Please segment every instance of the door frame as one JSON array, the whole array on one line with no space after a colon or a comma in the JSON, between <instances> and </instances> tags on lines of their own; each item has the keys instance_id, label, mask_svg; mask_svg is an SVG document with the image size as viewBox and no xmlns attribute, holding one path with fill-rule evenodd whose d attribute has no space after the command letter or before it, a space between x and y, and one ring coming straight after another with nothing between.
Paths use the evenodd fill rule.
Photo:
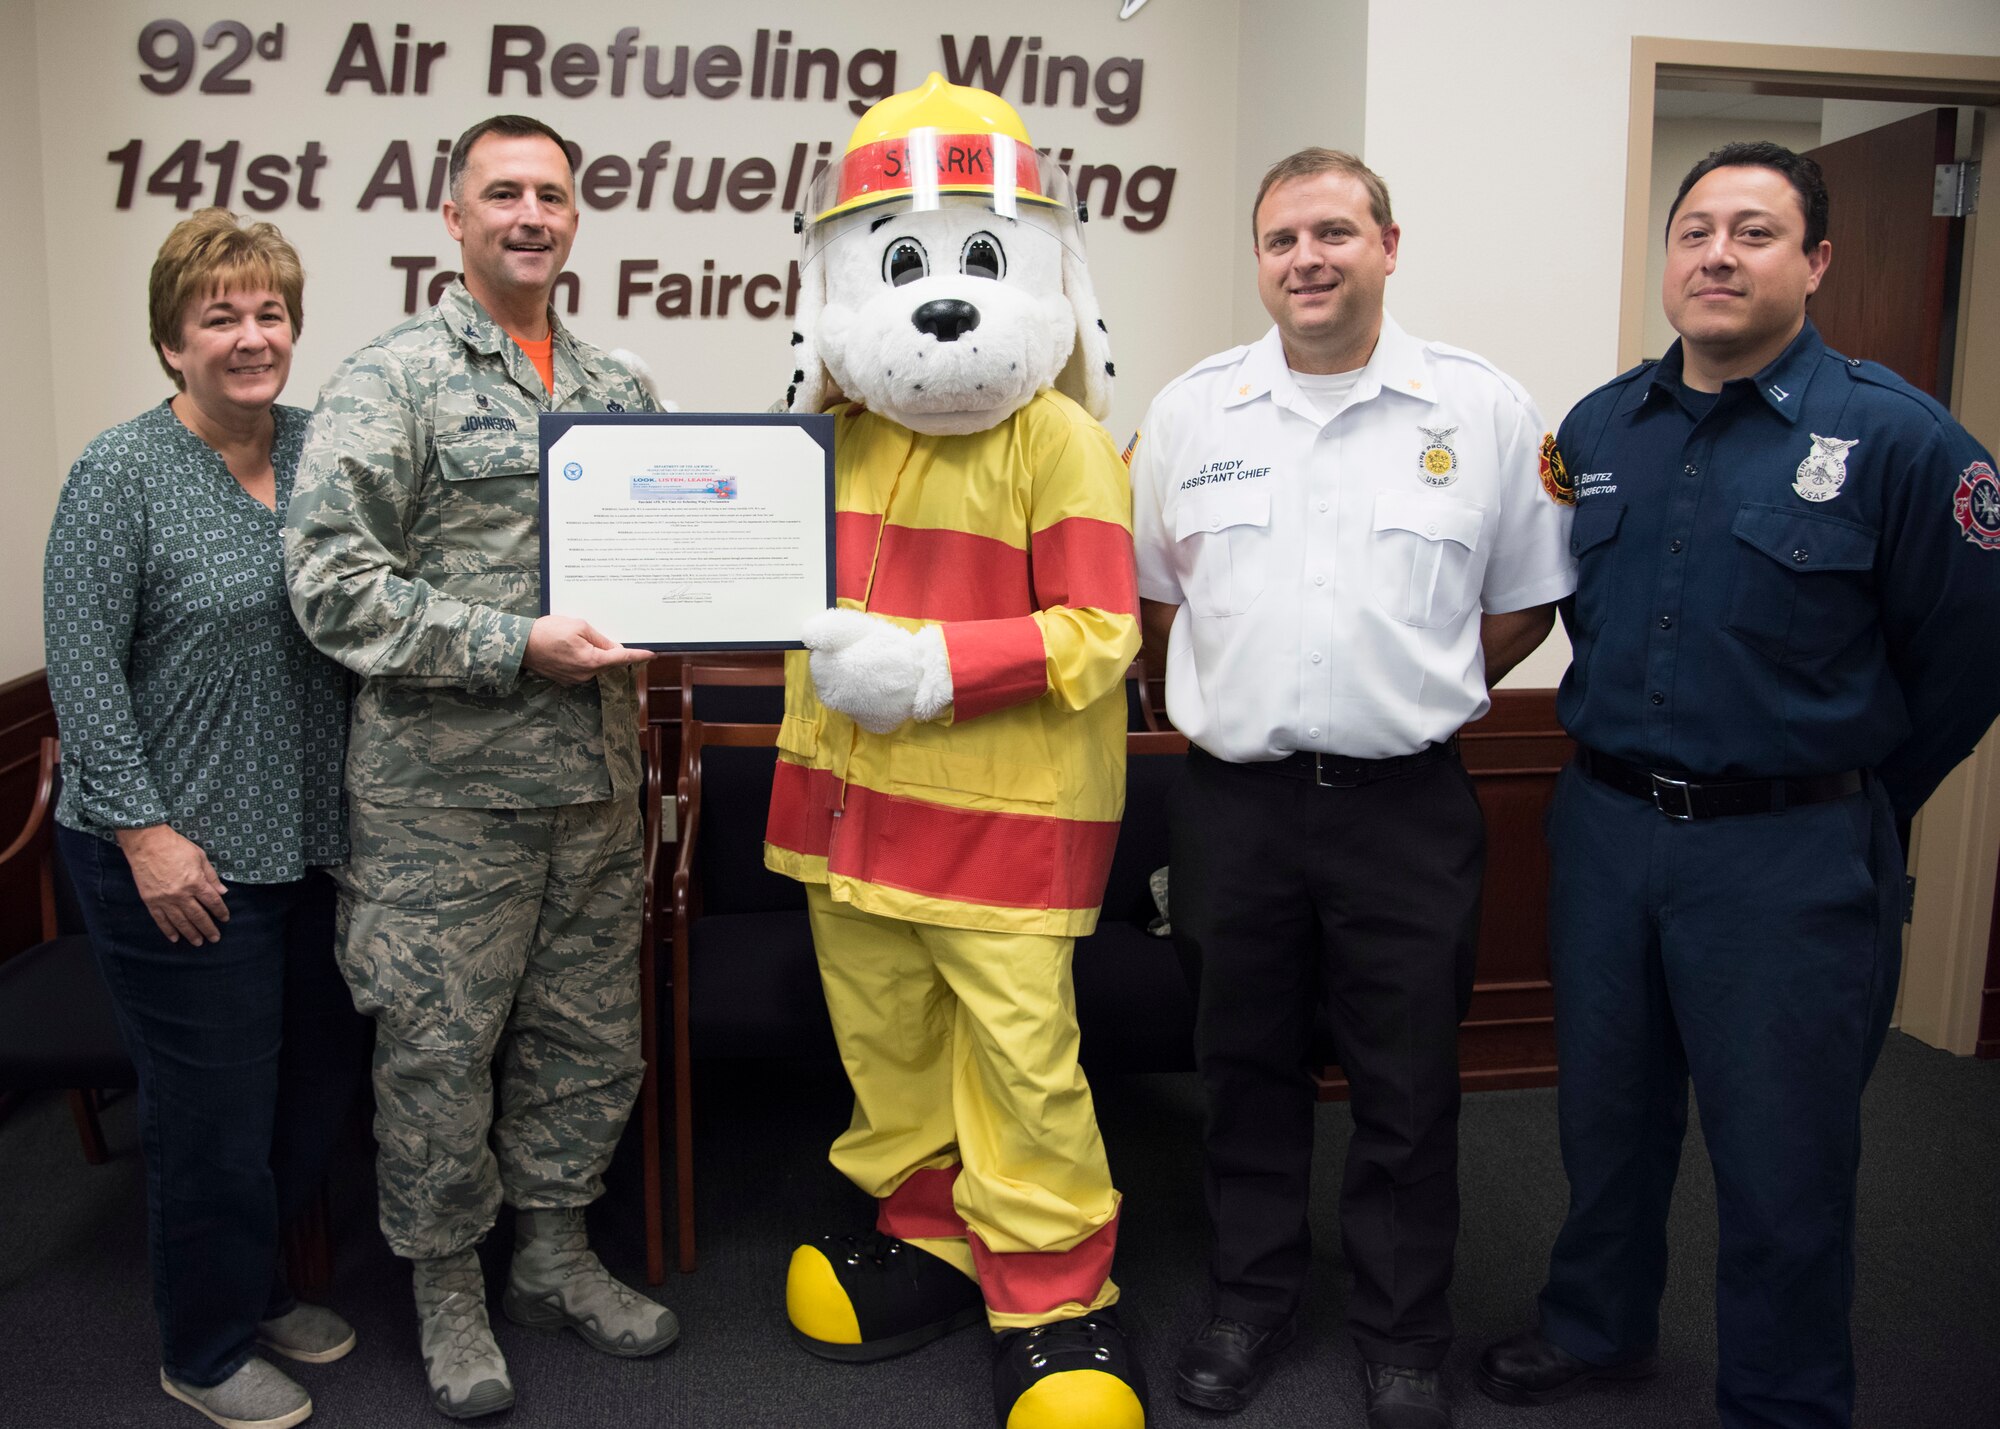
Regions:
<instances>
[{"instance_id":1,"label":"door frame","mask_svg":"<svg viewBox=\"0 0 2000 1429\"><path fill-rule=\"evenodd\" d=\"M1626 369L1641 360L1646 305L1658 297L1646 291L1647 244L1654 242L1649 211L1656 93L1661 77L1700 81L1700 87L1732 92L1947 105L1984 110L1991 151L2000 153L2000 57L1788 46L1635 36L1631 48L1624 242L1619 324L1619 366ZM1995 915L1995 869L2000 866L2000 731L1995 732L1939 787L1916 821L1909 864L1918 882L1897 1012L1900 1030L1954 1053L1971 1054L1977 1043ZM2000 216L2000 182L1987 194L1983 241L1979 214L1967 219L1951 409L1988 449L2000 448Z\"/></svg>"}]
</instances>

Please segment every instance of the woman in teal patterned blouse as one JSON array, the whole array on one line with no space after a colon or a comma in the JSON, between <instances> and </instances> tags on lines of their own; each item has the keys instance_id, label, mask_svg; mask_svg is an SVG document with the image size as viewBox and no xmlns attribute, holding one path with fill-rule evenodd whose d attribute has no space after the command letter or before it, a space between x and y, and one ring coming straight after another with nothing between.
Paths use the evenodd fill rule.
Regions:
<instances>
[{"instance_id":1,"label":"woman in teal patterned blouse","mask_svg":"<svg viewBox=\"0 0 2000 1429\"><path fill-rule=\"evenodd\" d=\"M278 1427L304 1420L312 1404L302 1387L254 1353L258 1347L314 1363L345 1355L355 1336L337 1314L293 1300L279 1270L279 1228L309 1200L364 1061L367 1023L355 1016L332 956L334 890L325 869L346 858L342 781L347 697L344 672L315 652L292 618L284 588L279 540L309 413L277 404L302 320L303 277L297 254L270 223L241 227L227 210L207 209L176 226L150 276L150 335L176 394L94 439L69 473L46 550L45 613L48 677L63 744L58 836L139 1078L139 1120L147 1165L151 1264L165 1391L219 1422Z\"/></svg>"}]
</instances>

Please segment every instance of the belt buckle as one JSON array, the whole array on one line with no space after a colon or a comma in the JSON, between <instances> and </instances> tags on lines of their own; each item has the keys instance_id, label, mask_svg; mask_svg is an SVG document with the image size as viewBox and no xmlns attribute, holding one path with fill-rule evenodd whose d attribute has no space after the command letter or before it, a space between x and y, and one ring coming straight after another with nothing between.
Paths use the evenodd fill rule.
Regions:
<instances>
[{"instance_id":1,"label":"belt buckle","mask_svg":"<svg viewBox=\"0 0 2000 1429\"><path fill-rule=\"evenodd\" d=\"M1314 759L1314 782L1317 787L1336 787L1325 780L1323 768L1324 754L1315 750Z\"/></svg>"},{"instance_id":2,"label":"belt buckle","mask_svg":"<svg viewBox=\"0 0 2000 1429\"><path fill-rule=\"evenodd\" d=\"M1692 806L1690 781L1667 778L1656 773L1648 773L1651 784L1652 800L1657 810L1669 818L1684 821L1692 820L1695 816ZM1670 801L1666 796L1669 790L1678 795L1679 811L1670 806Z\"/></svg>"}]
</instances>

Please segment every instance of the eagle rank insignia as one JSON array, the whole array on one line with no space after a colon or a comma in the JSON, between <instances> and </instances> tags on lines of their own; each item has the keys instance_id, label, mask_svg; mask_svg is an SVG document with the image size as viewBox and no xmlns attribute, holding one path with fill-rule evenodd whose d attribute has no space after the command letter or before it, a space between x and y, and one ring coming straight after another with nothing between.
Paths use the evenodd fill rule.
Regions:
<instances>
[{"instance_id":1,"label":"eagle rank insignia","mask_svg":"<svg viewBox=\"0 0 2000 1429\"><path fill-rule=\"evenodd\" d=\"M1457 456L1448 439L1457 431L1457 424L1430 427L1419 424L1419 430L1430 438L1430 443L1420 452L1418 460L1420 478L1428 485L1438 487L1450 485L1456 480Z\"/></svg>"},{"instance_id":2,"label":"eagle rank insignia","mask_svg":"<svg viewBox=\"0 0 2000 1429\"><path fill-rule=\"evenodd\" d=\"M1796 469L1793 488L1797 495L1810 502L1824 502L1837 496L1846 478L1845 462L1847 453L1858 444L1858 440L1845 440L1812 434L1813 449Z\"/></svg>"}]
</instances>

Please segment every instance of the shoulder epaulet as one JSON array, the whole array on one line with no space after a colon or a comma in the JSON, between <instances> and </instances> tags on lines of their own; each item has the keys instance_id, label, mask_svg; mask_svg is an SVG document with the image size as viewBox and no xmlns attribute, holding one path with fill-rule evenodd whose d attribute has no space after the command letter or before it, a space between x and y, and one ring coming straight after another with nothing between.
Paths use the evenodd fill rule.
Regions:
<instances>
[{"instance_id":1,"label":"shoulder epaulet","mask_svg":"<svg viewBox=\"0 0 2000 1429\"><path fill-rule=\"evenodd\" d=\"M1644 360L1601 385L1585 396L1595 395L1597 393L1620 389L1649 372L1658 365L1659 359L1649 358Z\"/></svg>"},{"instance_id":2,"label":"shoulder epaulet","mask_svg":"<svg viewBox=\"0 0 2000 1429\"><path fill-rule=\"evenodd\" d=\"M376 337L361 350L376 349L387 350L406 349L412 342L423 344L435 342L449 328L438 307L434 306L419 311Z\"/></svg>"},{"instance_id":3,"label":"shoulder epaulet","mask_svg":"<svg viewBox=\"0 0 2000 1429\"><path fill-rule=\"evenodd\" d=\"M1155 396L1155 401L1203 372L1230 367L1240 362L1253 345L1245 344L1207 356L1165 384Z\"/></svg>"},{"instance_id":4,"label":"shoulder epaulet","mask_svg":"<svg viewBox=\"0 0 2000 1429\"><path fill-rule=\"evenodd\" d=\"M1658 359L1647 359L1586 393L1572 405L1569 416L1562 419L1566 423L1595 400L1601 397L1610 397L1642 378L1658 365Z\"/></svg>"},{"instance_id":5,"label":"shoulder epaulet","mask_svg":"<svg viewBox=\"0 0 2000 1429\"><path fill-rule=\"evenodd\" d=\"M1851 380L1894 393L1912 403L1934 420L1953 421L1950 411L1929 394L1911 384L1892 370L1879 363L1846 357L1827 348L1823 356L1843 369Z\"/></svg>"},{"instance_id":6,"label":"shoulder epaulet","mask_svg":"<svg viewBox=\"0 0 2000 1429\"><path fill-rule=\"evenodd\" d=\"M1499 379L1506 388L1522 403L1532 405L1532 399L1523 387L1507 373L1479 354L1441 342L1427 341L1424 345L1426 353L1432 357L1456 360L1470 364Z\"/></svg>"}]
</instances>

